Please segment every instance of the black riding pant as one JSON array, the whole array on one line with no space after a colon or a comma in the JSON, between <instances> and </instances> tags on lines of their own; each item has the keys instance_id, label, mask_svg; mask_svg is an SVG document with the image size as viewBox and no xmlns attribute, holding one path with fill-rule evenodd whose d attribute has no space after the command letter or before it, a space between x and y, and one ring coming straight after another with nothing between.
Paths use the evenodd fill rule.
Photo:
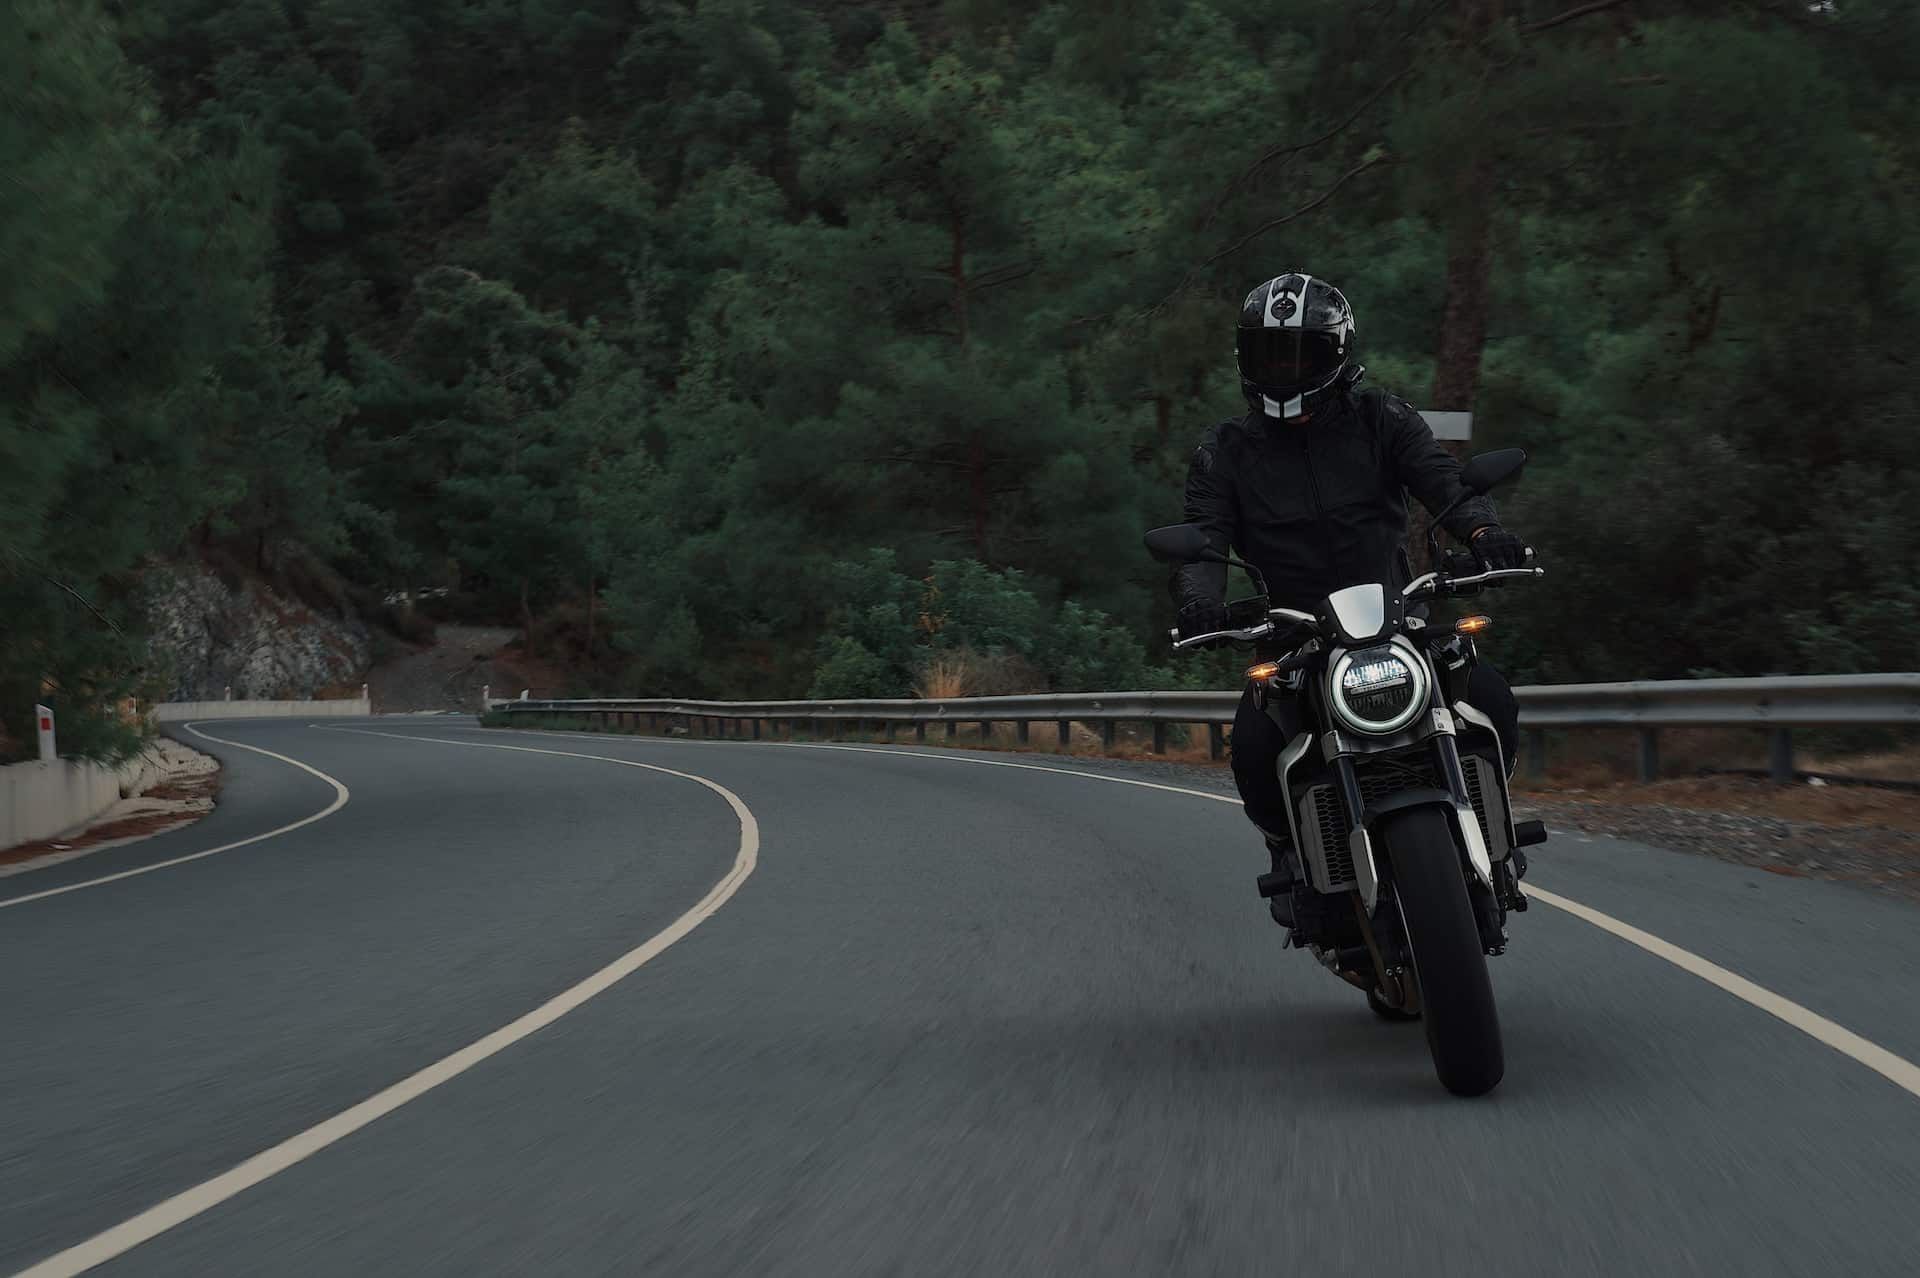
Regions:
<instances>
[{"instance_id":1,"label":"black riding pant","mask_svg":"<svg viewBox=\"0 0 1920 1278\"><path fill-rule=\"evenodd\" d=\"M1280 725L1256 704L1250 688L1238 707L1231 738L1231 763L1247 817L1265 833L1284 842L1288 833L1287 797L1277 777L1277 761L1285 745L1302 731L1302 714L1292 697L1275 697ZM1511 768L1518 745L1518 703L1505 679L1486 664L1477 664L1469 674L1467 702L1493 722L1504 756Z\"/></svg>"}]
</instances>

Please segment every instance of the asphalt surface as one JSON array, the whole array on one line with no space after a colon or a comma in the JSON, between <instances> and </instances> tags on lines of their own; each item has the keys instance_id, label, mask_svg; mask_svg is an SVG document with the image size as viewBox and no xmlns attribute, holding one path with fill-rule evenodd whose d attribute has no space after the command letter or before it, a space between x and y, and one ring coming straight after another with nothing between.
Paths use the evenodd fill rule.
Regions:
<instances>
[{"instance_id":1,"label":"asphalt surface","mask_svg":"<svg viewBox=\"0 0 1920 1278\"><path fill-rule=\"evenodd\" d=\"M0 883L0 1274L14 1273L190 1189L512 1021L673 923L730 871L742 826L721 796L686 779L587 759L448 744L424 737L611 755L700 775L736 793L759 822L759 865L736 894L678 943L596 998L385 1117L102 1265L107 1274L1475 1274L1912 1275L1920 1263L1920 1100L1847 1056L1647 952L1543 903L1512 921L1513 946L1493 967L1507 1044L1508 1077L1491 1097L1463 1102L1435 1083L1419 1027L1377 1022L1356 992L1288 950L1251 887L1262 854L1237 808L1184 794L972 762L1017 756L486 732L461 719L214 722L204 731L297 758L348 786L352 799L325 820L202 860L7 908L5 901L201 850L298 820L333 802L331 786L278 760L187 736L228 766L220 808L199 825ZM1618 842L1557 837L1538 852L1530 881L1684 946L1906 1057L1920 1061L1920 912L1894 899ZM1100 776L1164 780L1154 768L1028 760Z\"/></svg>"}]
</instances>

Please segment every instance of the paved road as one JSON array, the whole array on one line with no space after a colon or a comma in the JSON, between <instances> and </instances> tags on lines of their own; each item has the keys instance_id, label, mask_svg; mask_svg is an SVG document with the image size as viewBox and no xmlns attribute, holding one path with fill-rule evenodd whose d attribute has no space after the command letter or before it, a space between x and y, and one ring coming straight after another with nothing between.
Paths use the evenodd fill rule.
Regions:
<instances>
[{"instance_id":1,"label":"paved road","mask_svg":"<svg viewBox=\"0 0 1920 1278\"><path fill-rule=\"evenodd\" d=\"M1355 993L1288 951L1250 890L1256 850L1235 807L1190 795L977 762L1006 756L484 732L458 719L224 723L204 730L300 760L349 787L351 800L325 819L215 856L10 907L6 901L216 846L295 821L333 802L332 786L277 759L202 740L230 769L220 810L188 830L0 882L0 1275L80 1243L322 1122L507 1024L671 926L741 866L743 823L721 794L690 779L601 761L448 742L600 754L702 776L738 796L759 826L758 867L709 918L598 997L349 1135L101 1265L106 1274L1472 1274L1912 1275L1920 1259L1920 1098L1776 1018L1565 912L1536 905L1494 971L1508 1043L1508 1079L1488 1099L1457 1101L1435 1084L1418 1028L1376 1022ZM1693 950L1907 1058L1920 1062L1920 914L1859 891L1603 840L1556 839L1539 852L1533 882ZM1164 779L1151 768L1052 764L1107 778Z\"/></svg>"}]
</instances>

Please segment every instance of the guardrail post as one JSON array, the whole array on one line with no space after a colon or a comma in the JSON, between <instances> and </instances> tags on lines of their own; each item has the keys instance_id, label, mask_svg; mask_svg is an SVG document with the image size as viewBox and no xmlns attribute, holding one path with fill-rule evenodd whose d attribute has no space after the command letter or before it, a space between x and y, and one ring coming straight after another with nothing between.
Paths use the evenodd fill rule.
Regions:
<instances>
[{"instance_id":1,"label":"guardrail post","mask_svg":"<svg viewBox=\"0 0 1920 1278\"><path fill-rule=\"evenodd\" d=\"M892 720L886 720L884 723L884 739L885 743L890 745L895 743L896 723Z\"/></svg>"},{"instance_id":2,"label":"guardrail post","mask_svg":"<svg viewBox=\"0 0 1920 1278\"><path fill-rule=\"evenodd\" d=\"M1536 728L1525 731L1525 771L1527 776L1537 779L1544 776L1547 770L1548 758L1547 737L1544 729Z\"/></svg>"},{"instance_id":3,"label":"guardrail post","mask_svg":"<svg viewBox=\"0 0 1920 1278\"><path fill-rule=\"evenodd\" d=\"M1164 754L1166 749L1166 726L1163 721L1155 720L1152 724L1152 752L1156 754Z\"/></svg>"},{"instance_id":4,"label":"guardrail post","mask_svg":"<svg viewBox=\"0 0 1920 1278\"><path fill-rule=\"evenodd\" d=\"M1792 732L1789 727L1782 725L1771 728L1769 739L1769 778L1776 784L1790 784L1795 778L1793 754Z\"/></svg>"},{"instance_id":5,"label":"guardrail post","mask_svg":"<svg viewBox=\"0 0 1920 1278\"><path fill-rule=\"evenodd\" d=\"M757 741L762 739L762 721L757 717L752 720L752 739Z\"/></svg>"},{"instance_id":6,"label":"guardrail post","mask_svg":"<svg viewBox=\"0 0 1920 1278\"><path fill-rule=\"evenodd\" d=\"M924 743L926 739L926 724L924 720L914 722L915 732L915 739L917 743Z\"/></svg>"},{"instance_id":7,"label":"guardrail post","mask_svg":"<svg viewBox=\"0 0 1920 1278\"><path fill-rule=\"evenodd\" d=\"M1116 722L1110 719L1101 722L1101 732L1104 750L1110 752L1114 749L1116 742Z\"/></svg>"},{"instance_id":8,"label":"guardrail post","mask_svg":"<svg viewBox=\"0 0 1920 1278\"><path fill-rule=\"evenodd\" d=\"M1023 745L1029 744L1031 723L1025 720L1019 720L1016 726L1017 742Z\"/></svg>"},{"instance_id":9,"label":"guardrail post","mask_svg":"<svg viewBox=\"0 0 1920 1278\"><path fill-rule=\"evenodd\" d=\"M1071 720L1062 719L1057 722L1057 744L1062 749L1070 748L1071 743Z\"/></svg>"},{"instance_id":10,"label":"guardrail post","mask_svg":"<svg viewBox=\"0 0 1920 1278\"><path fill-rule=\"evenodd\" d=\"M949 741L955 740L957 736L957 721L950 719L946 721L946 736Z\"/></svg>"},{"instance_id":11,"label":"guardrail post","mask_svg":"<svg viewBox=\"0 0 1920 1278\"><path fill-rule=\"evenodd\" d=\"M983 720L979 722L980 738L983 748L991 743L991 722Z\"/></svg>"},{"instance_id":12,"label":"guardrail post","mask_svg":"<svg viewBox=\"0 0 1920 1278\"><path fill-rule=\"evenodd\" d=\"M1210 759L1217 761L1224 756L1224 736L1223 725L1216 723L1208 723L1209 755Z\"/></svg>"},{"instance_id":13,"label":"guardrail post","mask_svg":"<svg viewBox=\"0 0 1920 1278\"><path fill-rule=\"evenodd\" d=\"M1642 783L1651 783L1658 780L1660 773L1659 750L1659 730L1653 727L1644 727L1639 730L1639 743L1638 756L1639 776Z\"/></svg>"}]
</instances>

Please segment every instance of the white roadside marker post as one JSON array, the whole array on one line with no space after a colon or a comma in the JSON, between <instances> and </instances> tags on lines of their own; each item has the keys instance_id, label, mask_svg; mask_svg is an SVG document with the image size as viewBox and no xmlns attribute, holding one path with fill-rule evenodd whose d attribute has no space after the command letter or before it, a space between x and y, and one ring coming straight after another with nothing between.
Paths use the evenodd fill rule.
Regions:
<instances>
[{"instance_id":1,"label":"white roadside marker post","mask_svg":"<svg viewBox=\"0 0 1920 1278\"><path fill-rule=\"evenodd\" d=\"M42 763L51 765L57 761L55 726L54 714L50 708L44 705L36 704L34 710L37 725L39 758Z\"/></svg>"},{"instance_id":2,"label":"white roadside marker post","mask_svg":"<svg viewBox=\"0 0 1920 1278\"><path fill-rule=\"evenodd\" d=\"M1432 431L1436 439L1455 442L1470 442L1473 416L1471 412L1420 410L1420 414Z\"/></svg>"}]
</instances>

